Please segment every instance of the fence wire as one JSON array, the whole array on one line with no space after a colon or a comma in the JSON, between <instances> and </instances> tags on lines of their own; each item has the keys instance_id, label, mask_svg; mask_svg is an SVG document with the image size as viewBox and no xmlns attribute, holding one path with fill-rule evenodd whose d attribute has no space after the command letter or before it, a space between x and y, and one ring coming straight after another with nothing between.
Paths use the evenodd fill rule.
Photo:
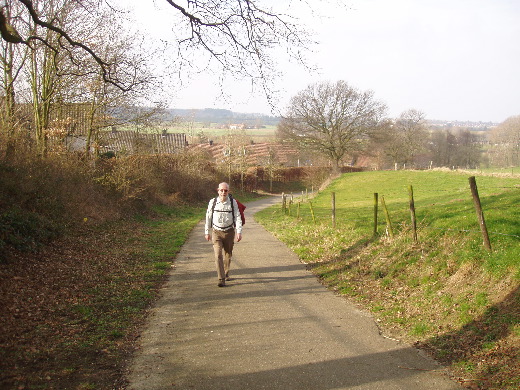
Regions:
<instances>
[{"instance_id":1,"label":"fence wire","mask_svg":"<svg viewBox=\"0 0 520 390\"><path fill-rule=\"evenodd\" d=\"M481 230L476 229L446 228L427 226L422 226L417 230L422 230L426 229L444 231L452 231L466 233L481 233ZM304 195L292 196L294 195L285 195L290 201L288 204L291 209L297 207L297 202L303 203L312 201L308 195L306 200ZM372 219L373 214L366 218L352 218L338 217L338 213L336 213L336 221L362 222ZM320 222L324 220L324 216L330 210L322 207L314 208L316 219L323 218ZM520 235L493 231L488 231L488 234L498 235L520 239ZM486 189L515 189L520 188L520 186L496 186L492 187L486 187ZM435 206L440 207L454 204L449 202L447 203L436 203ZM433 190L432 192L451 192L447 190ZM291 211L291 216L296 218L295 212L297 211ZM387 224L378 222L378 226L384 226ZM471 200L467 200L468 204L471 204ZM460 193L464 193L467 191L460 191ZM305 214L305 216L312 217L309 215ZM367 210L370 208L366 206ZM301 210L300 212L300 219L301 217Z\"/></svg>"}]
</instances>

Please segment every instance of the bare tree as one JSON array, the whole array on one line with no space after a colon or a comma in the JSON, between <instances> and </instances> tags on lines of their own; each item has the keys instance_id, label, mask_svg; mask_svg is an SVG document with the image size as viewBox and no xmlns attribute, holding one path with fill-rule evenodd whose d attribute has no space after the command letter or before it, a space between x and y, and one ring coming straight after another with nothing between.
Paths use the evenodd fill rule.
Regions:
<instances>
[{"instance_id":1,"label":"bare tree","mask_svg":"<svg viewBox=\"0 0 520 390\"><path fill-rule=\"evenodd\" d=\"M240 176L241 189L243 190L244 184L244 176L247 171L248 166L247 161L248 156L246 146L250 143L250 139L243 130L239 132L235 132L229 131L227 135L224 138L224 142L225 146L223 150L222 162L225 167L226 165L228 176L228 180L231 184L233 174L237 172Z\"/></svg>"},{"instance_id":2,"label":"bare tree","mask_svg":"<svg viewBox=\"0 0 520 390\"><path fill-rule=\"evenodd\" d=\"M0 103L0 133L4 133L6 137L6 151L8 155L12 152L14 147L12 141L14 135L15 121L15 96L16 92L14 86L15 80L17 76L18 72L16 68L15 58L13 45L7 42L2 45L2 51L0 55L1 67L3 70L1 81L1 89L3 93L3 97Z\"/></svg>"},{"instance_id":3,"label":"bare tree","mask_svg":"<svg viewBox=\"0 0 520 390\"><path fill-rule=\"evenodd\" d=\"M91 69L89 73L77 78L77 89L71 99L80 102L88 107L88 121L85 147L85 151L88 155L93 144L99 152L99 133L101 129L131 123L137 126L141 124L151 125L162 111L161 105L157 103L151 107L143 107L139 106L139 100L150 93L155 84L156 79L147 67L146 52L143 48L144 44L139 36L135 34L128 34L116 20L110 24L102 23L98 26L94 34L85 33L91 46L99 53L108 58L115 64L122 65L140 76L140 83L135 85L133 91L124 91L112 84L104 82L103 74L95 66L92 59L88 57L84 59L83 69ZM107 46L104 41L106 36L112 36L111 44ZM110 14L104 18L108 19Z\"/></svg>"},{"instance_id":4,"label":"bare tree","mask_svg":"<svg viewBox=\"0 0 520 390\"><path fill-rule=\"evenodd\" d=\"M457 129L454 133L450 130L440 131L433 131L429 139L428 147L433 165L439 167L445 167L454 168L458 167L467 168L474 168L480 164L481 160L481 141L478 136L472 133L467 129Z\"/></svg>"},{"instance_id":5,"label":"bare tree","mask_svg":"<svg viewBox=\"0 0 520 390\"><path fill-rule=\"evenodd\" d=\"M476 168L480 164L481 158L481 145L479 141L479 137L468 129L459 129L459 130L456 136L457 140L457 152L455 157L456 165L463 168L471 169Z\"/></svg>"},{"instance_id":6,"label":"bare tree","mask_svg":"<svg viewBox=\"0 0 520 390\"><path fill-rule=\"evenodd\" d=\"M372 161L371 164L376 169L383 169L391 163L395 165L400 160L401 152L395 136L395 121L389 118L387 118L379 122L377 126L372 131L369 138L369 143L365 151L366 155L370 156Z\"/></svg>"},{"instance_id":7,"label":"bare tree","mask_svg":"<svg viewBox=\"0 0 520 390\"><path fill-rule=\"evenodd\" d=\"M424 113L414 109L410 109L402 113L393 127L393 131L392 150L395 163L399 163L411 165L415 164L415 157L421 152L426 150L426 144L429 136Z\"/></svg>"},{"instance_id":8,"label":"bare tree","mask_svg":"<svg viewBox=\"0 0 520 390\"><path fill-rule=\"evenodd\" d=\"M368 136L382 118L386 110L386 105L374 99L372 91L361 92L348 85L344 80L333 83L327 82L312 84L292 98L286 115L281 121L278 127L278 136L285 140L291 141L304 148L308 148L325 156L332 162L333 170L338 173L341 161L349 154L361 149L366 142Z\"/></svg>"},{"instance_id":9,"label":"bare tree","mask_svg":"<svg viewBox=\"0 0 520 390\"><path fill-rule=\"evenodd\" d=\"M389 119L382 121L371 135L370 146L367 153L377 158L378 166L384 166L391 162L396 169L399 165L411 167L416 161L416 156L421 152L426 150L426 146L429 137L429 133L423 113L414 109L410 109L402 113L398 119L394 120Z\"/></svg>"},{"instance_id":10,"label":"bare tree","mask_svg":"<svg viewBox=\"0 0 520 390\"><path fill-rule=\"evenodd\" d=\"M0 87L3 97L0 106L0 131L6 138L6 151L8 155L14 150L13 138L15 135L15 128L20 125L16 107L17 96L16 85L21 77L22 72L27 58L27 51L15 44L4 40L0 40L0 68L2 71L2 75L0 83ZM18 16L19 8L12 7L5 10L7 18L13 20L13 23L20 23Z\"/></svg>"},{"instance_id":11,"label":"bare tree","mask_svg":"<svg viewBox=\"0 0 520 390\"><path fill-rule=\"evenodd\" d=\"M443 131L439 130L435 130L431 133L428 147L430 152L432 164L436 167L449 167L453 165L453 153L455 146L456 141L455 137L450 130Z\"/></svg>"},{"instance_id":12,"label":"bare tree","mask_svg":"<svg viewBox=\"0 0 520 390\"><path fill-rule=\"evenodd\" d=\"M269 98L268 80L271 79L274 62L270 55L273 48L283 45L292 56L301 60L302 50L306 46L305 34L287 15L283 15L268 8L261 8L257 0L207 0L182 2L171 0L163 0L169 4L179 17L171 26L179 34L177 39L179 63L193 65L200 60L199 50L203 51L219 64L224 71L242 77L249 77L254 82L260 82L264 87ZM98 51L80 36L76 36L72 30L59 24L57 18L41 12L37 6L38 0L13 0L0 6L0 32L3 39L8 42L33 46L36 41L46 45L53 51L66 53L72 63L78 64L77 70L81 72L81 59L85 54L96 62L103 80L125 91L131 91L141 81L137 73L133 79L128 77L130 73L126 69ZM30 18L39 29L28 35L18 31L9 16L10 2L22 5L26 18ZM88 11L94 20L101 10L113 7L108 0L71 0ZM48 40L48 30L60 38L55 41Z\"/></svg>"},{"instance_id":13,"label":"bare tree","mask_svg":"<svg viewBox=\"0 0 520 390\"><path fill-rule=\"evenodd\" d=\"M45 39L50 45L44 45L40 42L35 43L30 52L29 59L29 67L26 69L31 92L34 121L35 138L38 151L42 155L46 153L47 149L47 131L49 127L51 118L51 110L54 103L59 99L60 87L59 67L64 61L64 56L50 49L51 44L56 43L59 38L50 30L45 30ZM58 4L58 1L50 1L42 5L43 11L50 15L54 14L58 15L62 11L63 3ZM31 34L38 34L40 26L28 20L28 28Z\"/></svg>"},{"instance_id":14,"label":"bare tree","mask_svg":"<svg viewBox=\"0 0 520 390\"><path fill-rule=\"evenodd\" d=\"M48 136L65 138L81 126L79 135L87 135L86 152L90 150L91 143L97 140L97 133L101 128L150 116L150 112L117 117L108 115L117 105L119 113L126 107L126 112L134 111L133 106L140 103L157 80L151 73L147 53L143 48L141 37L134 35L129 35L110 9L103 12L93 8L98 1L59 0L31 1L31 9L43 18L52 21L53 28L45 28L24 12L24 3L16 1L4 6L0 9L20 34L30 37L38 37L25 44L17 44L1 39L0 67L3 71L2 86L5 98L1 108L1 117L8 140L14 135L14 123L20 119L13 116L14 107L23 108L25 126L30 127L40 154L46 153ZM100 55L110 60L112 68L117 73L119 81L132 88L127 90L114 83L107 83L106 78L97 61L86 52L71 51L58 31L66 31L94 49ZM82 118L67 118L67 108L73 108ZM30 116L28 106L32 107ZM110 36L110 45L106 44Z\"/></svg>"},{"instance_id":15,"label":"bare tree","mask_svg":"<svg viewBox=\"0 0 520 390\"><path fill-rule=\"evenodd\" d=\"M64 23L64 19L71 17L71 12L82 13L92 20L91 28L95 31L100 16L104 10L101 6L106 2L102 0L63 0L59 2L45 2L37 0L15 0L0 5L0 33L4 41L16 44L23 44L33 49L39 44L43 44L56 55L60 54L68 57L68 67L67 72L73 72L78 75L85 74L83 67L83 60L86 55L95 61L105 82L110 83L125 91L130 91L141 82L137 73L131 80L128 76L132 73L121 64L114 63L109 57L104 58L80 35L76 35L75 26L70 24ZM17 16L33 26L29 30L23 31L16 29L14 24L10 17L9 9L17 5L23 11ZM58 73L62 72L62 68L56 67ZM106 36L106 40L111 38Z\"/></svg>"},{"instance_id":16,"label":"bare tree","mask_svg":"<svg viewBox=\"0 0 520 390\"><path fill-rule=\"evenodd\" d=\"M508 166L516 166L520 165L520 115L516 115L508 118L493 130L491 134L491 141L494 145L495 153L494 160L497 164L505 167Z\"/></svg>"},{"instance_id":17,"label":"bare tree","mask_svg":"<svg viewBox=\"0 0 520 390\"><path fill-rule=\"evenodd\" d=\"M273 182L275 175L276 170L280 165L278 156L277 152L274 148L270 146L267 151L267 155L262 159L264 168L267 172L269 180L269 192L273 192Z\"/></svg>"}]
</instances>

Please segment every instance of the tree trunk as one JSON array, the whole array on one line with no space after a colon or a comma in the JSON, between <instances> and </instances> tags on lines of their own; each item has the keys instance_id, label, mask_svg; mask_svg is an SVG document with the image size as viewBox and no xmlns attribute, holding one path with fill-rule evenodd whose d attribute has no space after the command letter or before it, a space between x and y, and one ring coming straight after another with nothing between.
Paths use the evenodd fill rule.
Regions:
<instances>
[{"instance_id":1,"label":"tree trunk","mask_svg":"<svg viewBox=\"0 0 520 390\"><path fill-rule=\"evenodd\" d=\"M332 159L332 175L339 175L341 172L340 163L339 165L339 160L334 159L333 161Z\"/></svg>"},{"instance_id":2,"label":"tree trunk","mask_svg":"<svg viewBox=\"0 0 520 390\"><path fill-rule=\"evenodd\" d=\"M15 149L14 142L15 128L14 130L15 117L14 119L15 111L15 92L14 87L13 64L13 51L12 44L7 44L7 47L5 51L5 57L3 58L4 68L4 104L2 105L1 120L2 129L6 131L6 154L7 158L13 154Z\"/></svg>"}]
</instances>

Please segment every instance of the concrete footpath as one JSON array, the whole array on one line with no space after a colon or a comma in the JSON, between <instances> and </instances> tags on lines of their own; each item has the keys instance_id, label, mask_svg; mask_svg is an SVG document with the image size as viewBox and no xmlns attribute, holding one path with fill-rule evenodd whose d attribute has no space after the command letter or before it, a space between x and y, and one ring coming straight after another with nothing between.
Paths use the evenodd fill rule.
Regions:
<instances>
[{"instance_id":1,"label":"concrete footpath","mask_svg":"<svg viewBox=\"0 0 520 390\"><path fill-rule=\"evenodd\" d=\"M442 390L463 388L447 377L442 367L411 346L382 337L372 316L322 286L289 249L253 220L253 214L262 208L279 201L278 197L247 203L243 240L235 246L231 272L232 280L223 288L218 287L211 243L205 241L202 222L195 228L179 254L171 274L141 336L141 345L134 358L128 376L130 390L192 389L201 390L232 389L243 390L269 389L292 390L367 389L401 390L420 389Z\"/></svg>"}]
</instances>

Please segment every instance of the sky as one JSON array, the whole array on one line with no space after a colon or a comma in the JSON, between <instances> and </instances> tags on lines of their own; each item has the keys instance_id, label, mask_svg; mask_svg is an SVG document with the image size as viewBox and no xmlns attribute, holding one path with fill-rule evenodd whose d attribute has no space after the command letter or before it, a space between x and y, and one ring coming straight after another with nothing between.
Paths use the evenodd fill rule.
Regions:
<instances>
[{"instance_id":1,"label":"sky","mask_svg":"<svg viewBox=\"0 0 520 390\"><path fill-rule=\"evenodd\" d=\"M275 85L279 90L278 103L273 111L263 93L255 93L247 82L227 82L224 87L227 99L222 98L217 75L196 74L168 93L168 107L189 109L218 108L239 112L275 115L284 114L291 97L315 82L344 80L353 87L363 91L370 90L374 92L374 98L387 104L389 117L397 117L409 108L422 111L428 119L466 121L501 122L511 116L520 114L520 0L314 0L309 2L315 9L310 13L304 1L293 1L290 9L291 15L296 17L314 34L312 38L319 42L307 56L310 63L318 69L310 71L281 57L277 58L278 70L283 73ZM139 22L152 35L164 36L165 29L171 29L171 19L161 5L165 0L155 0L156 7L142 0L125 0L130 4L134 3ZM259 0L260 4L271 3L273 8L289 0Z\"/></svg>"}]
</instances>

